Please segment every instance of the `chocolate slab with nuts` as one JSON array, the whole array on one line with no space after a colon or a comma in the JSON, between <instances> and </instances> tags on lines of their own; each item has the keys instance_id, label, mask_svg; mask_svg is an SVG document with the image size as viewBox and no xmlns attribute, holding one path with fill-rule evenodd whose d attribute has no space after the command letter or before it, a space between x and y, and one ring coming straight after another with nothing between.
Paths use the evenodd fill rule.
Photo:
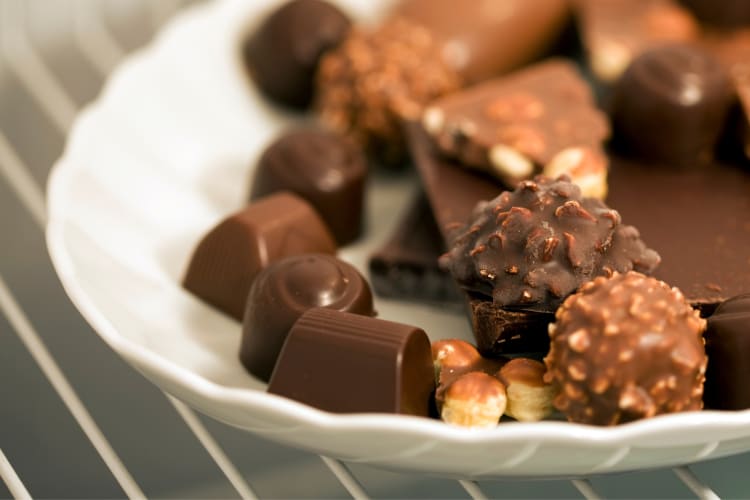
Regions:
<instances>
[{"instance_id":1,"label":"chocolate slab with nuts","mask_svg":"<svg viewBox=\"0 0 750 500\"><path fill-rule=\"evenodd\" d=\"M423 116L423 124L441 152L467 166L487 171L510 187L520 180L528 179L548 164L557 161L573 148L591 152L606 165L606 156L601 153L602 143L609 135L609 125L606 116L595 107L594 98L588 85L582 78L573 63L560 59L554 59L437 99L427 107Z\"/></svg>"},{"instance_id":2,"label":"chocolate slab with nuts","mask_svg":"<svg viewBox=\"0 0 750 500\"><path fill-rule=\"evenodd\" d=\"M697 40L700 30L697 22L691 12L674 0L576 0L576 6L581 34L592 72L601 80L608 83L616 81L633 59L646 50L666 42L685 42Z\"/></svg>"},{"instance_id":3,"label":"chocolate slab with nuts","mask_svg":"<svg viewBox=\"0 0 750 500\"><path fill-rule=\"evenodd\" d=\"M393 15L407 19L426 28L439 46L444 60L468 83L478 82L512 70L548 52L556 44L571 16L570 2L566 0L403 0L395 7Z\"/></svg>"}]
</instances>

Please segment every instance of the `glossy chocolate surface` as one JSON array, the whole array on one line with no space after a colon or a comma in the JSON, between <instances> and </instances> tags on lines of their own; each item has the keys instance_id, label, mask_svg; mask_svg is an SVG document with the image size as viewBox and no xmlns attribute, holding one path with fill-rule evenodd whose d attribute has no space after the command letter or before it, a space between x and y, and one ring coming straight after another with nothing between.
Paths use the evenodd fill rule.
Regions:
<instances>
[{"instance_id":1,"label":"glossy chocolate surface","mask_svg":"<svg viewBox=\"0 0 750 500\"><path fill-rule=\"evenodd\" d=\"M242 320L249 290L257 274L267 265L286 256L317 252L332 254L336 253L336 245L327 227L310 205L298 197L287 192L281 192L262 199L227 217L202 238L193 253L183 281L183 286L203 300L238 320Z\"/></svg>"},{"instance_id":2,"label":"glossy chocolate surface","mask_svg":"<svg viewBox=\"0 0 750 500\"><path fill-rule=\"evenodd\" d=\"M326 411L341 413L377 412L429 416L430 402L435 385L430 342L424 331L416 327L323 308L310 310L300 317L291 330L282 350L268 387L268 391Z\"/></svg>"},{"instance_id":3,"label":"glossy chocolate surface","mask_svg":"<svg viewBox=\"0 0 750 500\"><path fill-rule=\"evenodd\" d=\"M320 254L306 254L286 258L276 262L259 273L249 292L244 316L240 360L249 372L265 381L269 379L285 339L294 322L306 311L315 307L322 307L369 316L375 316L370 288L365 280L353 266L330 255Z\"/></svg>"},{"instance_id":4,"label":"glossy chocolate surface","mask_svg":"<svg viewBox=\"0 0 750 500\"><path fill-rule=\"evenodd\" d=\"M720 62L710 53L696 46L682 45L669 45L649 50L635 59L619 81L614 92L612 111L615 139L624 151L637 157L663 163L669 166L691 166L709 163L713 159L715 146L725 126L727 115L734 98L734 92L728 76Z\"/></svg>"},{"instance_id":5,"label":"glossy chocolate surface","mask_svg":"<svg viewBox=\"0 0 750 500\"><path fill-rule=\"evenodd\" d=\"M367 162L360 149L340 135L314 128L297 128L285 132L266 148L256 166L249 199L254 200L281 190L291 191L312 204L327 224L340 246L350 242L359 236L362 229L363 207L363 197L367 172Z\"/></svg>"},{"instance_id":6,"label":"glossy chocolate surface","mask_svg":"<svg viewBox=\"0 0 750 500\"><path fill-rule=\"evenodd\" d=\"M264 94L281 104L295 108L305 108L310 104L313 94L314 75L321 55L339 43L349 30L350 24L348 17L337 8L322 0L291 0L270 14L248 37L243 45L242 54L245 63L253 79Z\"/></svg>"},{"instance_id":7,"label":"glossy chocolate surface","mask_svg":"<svg viewBox=\"0 0 750 500\"><path fill-rule=\"evenodd\" d=\"M705 336L708 359L704 397L704 401L706 409L734 410L750 409L750 294L743 294L722 303L708 320L708 326Z\"/></svg>"}]
</instances>

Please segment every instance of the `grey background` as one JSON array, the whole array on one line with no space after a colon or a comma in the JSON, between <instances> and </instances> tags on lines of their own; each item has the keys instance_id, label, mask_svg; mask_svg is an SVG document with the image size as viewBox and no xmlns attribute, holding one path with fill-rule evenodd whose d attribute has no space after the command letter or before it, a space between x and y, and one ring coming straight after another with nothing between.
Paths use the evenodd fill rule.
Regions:
<instances>
[{"instance_id":1,"label":"grey background","mask_svg":"<svg viewBox=\"0 0 750 500\"><path fill-rule=\"evenodd\" d=\"M45 246L43 232L5 176L0 175L0 275L117 453L147 496L171 498L232 498L238 495L163 394L116 356L88 326L68 300L52 268ZM100 72L76 45L72 27L80 9L88 9L126 54L149 41L160 24L171 14L190 5L189 1L145 0L0 0L0 130L32 176L37 189L44 189L50 167L62 151L66 135L52 121L6 57L14 48L6 38L10 26L21 27L66 94L80 108L96 96L104 80ZM0 446L33 497L78 498L121 497L125 495L18 337L6 316L0 313ZM290 497L345 498L349 495L318 456L278 445L204 417L200 418L260 498ZM370 496L384 498L468 498L467 493L456 481L393 473L353 464L349 468ZM601 496L615 498L692 498L696 497L670 469L590 478L591 484ZM722 498L750 497L750 453L737 456L693 465L690 469ZM479 484L487 496L501 498L582 498L570 481L484 481ZM0 481L0 497L10 496Z\"/></svg>"}]
</instances>

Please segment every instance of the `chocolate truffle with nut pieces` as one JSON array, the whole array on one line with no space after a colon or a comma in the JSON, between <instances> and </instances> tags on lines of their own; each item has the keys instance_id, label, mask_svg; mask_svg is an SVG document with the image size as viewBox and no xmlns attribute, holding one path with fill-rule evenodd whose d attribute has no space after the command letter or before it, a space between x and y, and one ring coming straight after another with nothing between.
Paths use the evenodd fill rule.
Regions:
<instances>
[{"instance_id":1,"label":"chocolate truffle with nut pieces","mask_svg":"<svg viewBox=\"0 0 750 500\"><path fill-rule=\"evenodd\" d=\"M679 290L653 278L634 272L597 278L584 285L578 293L570 296L556 312L556 322L550 325L551 348L545 360L547 367L546 380L557 385L560 391L553 404L572 422L597 425L614 425L662 414L701 409L707 359L702 336L706 323L690 305Z\"/></svg>"}]
</instances>

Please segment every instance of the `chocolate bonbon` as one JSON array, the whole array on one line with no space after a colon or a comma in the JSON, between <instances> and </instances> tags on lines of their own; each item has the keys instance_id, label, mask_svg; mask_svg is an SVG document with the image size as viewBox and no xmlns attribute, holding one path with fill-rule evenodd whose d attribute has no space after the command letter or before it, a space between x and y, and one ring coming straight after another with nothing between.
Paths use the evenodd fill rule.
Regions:
<instances>
[{"instance_id":1,"label":"chocolate bonbon","mask_svg":"<svg viewBox=\"0 0 750 500\"><path fill-rule=\"evenodd\" d=\"M660 262L658 254L645 246L636 228L622 224L620 214L597 199L581 197L580 188L564 177L555 180L539 175L534 180L522 181L514 191L506 191L491 201L480 202L471 217L457 232L451 249L441 260L461 286L470 291L492 297L493 303L501 308L524 309L553 312L562 301L584 283L598 276L633 270L650 273Z\"/></svg>"},{"instance_id":2,"label":"chocolate bonbon","mask_svg":"<svg viewBox=\"0 0 750 500\"><path fill-rule=\"evenodd\" d=\"M350 21L346 15L337 8L327 2L320 0L291 0L272 12L244 41L242 51L244 62L252 77L262 92L277 102L295 108L304 108L310 105L313 95L314 76L321 55L334 47L345 37L350 27Z\"/></svg>"},{"instance_id":3,"label":"chocolate bonbon","mask_svg":"<svg viewBox=\"0 0 750 500\"><path fill-rule=\"evenodd\" d=\"M396 5L393 15L403 17L426 28L441 48L442 55L448 64L468 82L478 82L514 69L533 60L551 50L562 33L571 14L570 2L563 0L403 0Z\"/></svg>"},{"instance_id":4,"label":"chocolate bonbon","mask_svg":"<svg viewBox=\"0 0 750 500\"><path fill-rule=\"evenodd\" d=\"M580 27L590 66L597 77L606 82L615 82L623 73L635 57L647 50L667 42L687 42L696 40L700 33L700 28L693 15L676 1L670 0L581 0L576 3Z\"/></svg>"},{"instance_id":5,"label":"chocolate bonbon","mask_svg":"<svg viewBox=\"0 0 750 500\"><path fill-rule=\"evenodd\" d=\"M679 0L679 2L690 10L701 22L716 28L734 29L746 26L750 26L750 3L744 0Z\"/></svg>"},{"instance_id":6,"label":"chocolate bonbon","mask_svg":"<svg viewBox=\"0 0 750 500\"><path fill-rule=\"evenodd\" d=\"M723 410L741 410L750 408L750 336L750 294L744 294L732 298L722 303L708 319L708 326L705 334L708 362L704 395L705 408Z\"/></svg>"},{"instance_id":7,"label":"chocolate bonbon","mask_svg":"<svg viewBox=\"0 0 750 500\"><path fill-rule=\"evenodd\" d=\"M207 302L238 320L242 320L249 290L257 274L271 262L287 256L315 252L332 254L336 252L336 245L328 229L312 207L307 202L287 192L281 192L262 199L227 217L202 238L191 257L183 282L185 288Z\"/></svg>"},{"instance_id":8,"label":"chocolate bonbon","mask_svg":"<svg viewBox=\"0 0 750 500\"><path fill-rule=\"evenodd\" d=\"M643 158L673 166L690 166L709 163L713 159L715 146L725 126L728 112L734 101L734 94L729 78L721 64L713 55L696 46L684 45L667 45L646 51L634 60L615 87L612 106L613 122L616 140L630 152Z\"/></svg>"},{"instance_id":9,"label":"chocolate bonbon","mask_svg":"<svg viewBox=\"0 0 750 500\"><path fill-rule=\"evenodd\" d=\"M460 85L460 78L441 58L439 48L428 31L420 26L397 17L371 29L355 27L340 46L322 58L317 77L316 107L322 122L329 127L349 137L380 161L387 164L398 164L404 161L405 147L401 131L401 120L417 119L426 103L441 95L456 90Z\"/></svg>"},{"instance_id":10,"label":"chocolate bonbon","mask_svg":"<svg viewBox=\"0 0 750 500\"><path fill-rule=\"evenodd\" d=\"M681 292L653 278L634 272L596 279L584 285L579 292L569 297L556 313L556 322L550 326L551 347L545 361L548 369L545 379L561 388L554 401L555 407L564 413L570 421L596 425L614 425L660 414L701 409L706 362L702 335L706 324L685 300Z\"/></svg>"},{"instance_id":11,"label":"chocolate bonbon","mask_svg":"<svg viewBox=\"0 0 750 500\"><path fill-rule=\"evenodd\" d=\"M285 190L293 192L312 204L325 221L340 245L351 242L359 236L362 228L363 208L363 196L367 172L367 163L360 149L338 134L310 127L299 127L287 131L275 139L265 150L258 161L252 181L250 199L254 200L278 191Z\"/></svg>"},{"instance_id":12,"label":"chocolate bonbon","mask_svg":"<svg viewBox=\"0 0 750 500\"><path fill-rule=\"evenodd\" d=\"M330 255L322 254L306 254L286 258L273 263L258 274L249 292L243 322L243 330L240 351L240 360L250 373L265 381L269 379L285 339L294 322L306 311L315 307L322 307L369 316L375 316L370 288L366 281L353 266Z\"/></svg>"},{"instance_id":13,"label":"chocolate bonbon","mask_svg":"<svg viewBox=\"0 0 750 500\"><path fill-rule=\"evenodd\" d=\"M557 155L565 155L573 149L589 152L589 158L580 156L579 160L600 161L602 170L606 172L606 157L602 152L602 143L609 135L609 124L606 115L596 109L591 91L572 63L562 60L549 60L500 78L493 79L433 101L424 112L423 125L443 153L459 160L465 165L486 170L510 187L520 180L530 178L550 162L561 161Z\"/></svg>"},{"instance_id":14,"label":"chocolate bonbon","mask_svg":"<svg viewBox=\"0 0 750 500\"><path fill-rule=\"evenodd\" d=\"M323 308L316 308L308 311L299 318L292 328L283 347L268 387L269 392L290 398L323 410L338 413L384 412L423 416L429 416L430 401L435 385L430 343L424 331L416 327Z\"/></svg>"}]
</instances>

